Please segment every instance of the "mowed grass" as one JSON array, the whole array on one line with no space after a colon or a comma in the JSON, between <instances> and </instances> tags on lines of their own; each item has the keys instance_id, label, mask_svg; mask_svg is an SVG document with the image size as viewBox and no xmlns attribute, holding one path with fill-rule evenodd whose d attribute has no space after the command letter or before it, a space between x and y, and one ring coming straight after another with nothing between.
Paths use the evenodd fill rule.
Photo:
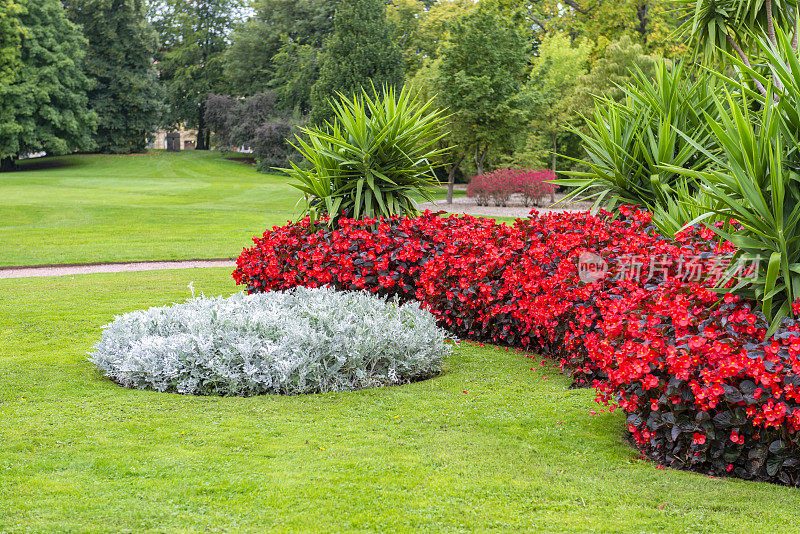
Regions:
<instances>
[{"instance_id":1,"label":"mowed grass","mask_svg":"<svg viewBox=\"0 0 800 534\"><path fill-rule=\"evenodd\" d=\"M0 174L0 266L45 264L236 257L253 235L262 233L266 227L292 219L299 192L288 185L283 177L258 173L251 165L225 159L219 152L188 151L177 153L154 151L147 154L125 156L83 155L23 161L21 172Z\"/></svg>"},{"instance_id":2,"label":"mowed grass","mask_svg":"<svg viewBox=\"0 0 800 534\"><path fill-rule=\"evenodd\" d=\"M639 459L623 437L624 416L599 411L590 390L568 390L569 380L548 364L505 349L462 344L448 361L445 374L432 380L399 387L355 392L291 397L199 398L124 389L103 378L85 359L103 325L119 313L187 299L189 283L209 296L235 291L227 269L206 269L0 281L0 532L132 532L417 531L644 532L795 532L800 499L796 489L659 469Z\"/></svg>"},{"instance_id":3,"label":"mowed grass","mask_svg":"<svg viewBox=\"0 0 800 534\"><path fill-rule=\"evenodd\" d=\"M253 166L226 158L232 154L197 151L172 152L152 151L146 154L122 156L102 155L80 155L23 161L21 172L0 174L0 267L29 265L213 258L235 258L251 241L252 236L262 234L265 229L298 218L296 205L301 193L287 183L286 176L259 173ZM437 198L445 196L442 188L434 193Z\"/></svg>"}]
</instances>

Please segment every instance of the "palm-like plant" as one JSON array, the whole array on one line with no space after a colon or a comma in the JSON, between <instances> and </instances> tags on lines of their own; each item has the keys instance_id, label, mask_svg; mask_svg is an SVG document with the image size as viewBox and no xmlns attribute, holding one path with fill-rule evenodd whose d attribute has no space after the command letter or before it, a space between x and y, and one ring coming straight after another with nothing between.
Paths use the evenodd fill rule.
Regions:
<instances>
[{"instance_id":1,"label":"palm-like plant","mask_svg":"<svg viewBox=\"0 0 800 534\"><path fill-rule=\"evenodd\" d=\"M620 204L636 204L652 209L668 206L680 187L694 190L694 185L686 183L686 179L670 168L677 167L700 170L708 166L709 160L687 137L703 141L705 146L712 146L712 136L704 118L704 113L713 113L715 108L708 78L701 76L693 82L688 81L681 65L671 69L662 64L657 67L655 80L651 80L639 71L633 83L625 88L626 99L619 103L609 100L597 103L593 119L586 119L587 131L575 131L581 137L587 155L585 159L573 159L589 169L567 173L574 178L559 180L558 184L574 188L566 198L595 199L595 207L602 206L612 208Z\"/></svg>"},{"instance_id":2,"label":"palm-like plant","mask_svg":"<svg viewBox=\"0 0 800 534\"><path fill-rule=\"evenodd\" d=\"M406 87L397 93L393 88L384 88L380 94L373 89L372 95L366 92L349 98L341 94L332 104L335 116L332 122L317 127L301 129L307 139L298 136L295 145L306 161L299 165L292 163L292 169L281 169L298 182L291 184L305 194L306 212L314 221L327 214L332 227L342 216L353 218L417 214L416 197L431 200L431 187L438 184L434 171L436 164L449 149L436 144L445 136L440 125L446 117L441 110L432 109L432 101L422 102Z\"/></svg>"},{"instance_id":3,"label":"palm-like plant","mask_svg":"<svg viewBox=\"0 0 800 534\"><path fill-rule=\"evenodd\" d=\"M740 63L750 70L754 70L760 56L759 41L763 35L772 45L777 45L777 33L782 28L794 28L796 46L798 31L798 0L676 0L680 6L677 11L686 18L681 30L695 43L696 49L706 62L734 58L736 63ZM752 80L762 96L766 94L766 85L761 76L753 76ZM780 82L775 78L772 83L776 88L780 88Z\"/></svg>"},{"instance_id":4,"label":"palm-like plant","mask_svg":"<svg viewBox=\"0 0 800 534\"><path fill-rule=\"evenodd\" d=\"M707 154L716 164L714 170L698 171L672 169L697 179L710 201L710 211L727 220L732 218L741 225L740 229L711 227L719 235L739 248L729 276L737 275L743 261L757 266L756 278L741 279L733 286L732 291L762 302L762 311L772 322L773 331L782 318L792 313L791 305L800 295L800 175L788 166L784 141L781 132L783 119L776 105L772 105L772 89L768 84L766 97L759 116L752 116L749 99L729 96L717 102L718 115L707 119L722 149L722 155Z\"/></svg>"}]
</instances>

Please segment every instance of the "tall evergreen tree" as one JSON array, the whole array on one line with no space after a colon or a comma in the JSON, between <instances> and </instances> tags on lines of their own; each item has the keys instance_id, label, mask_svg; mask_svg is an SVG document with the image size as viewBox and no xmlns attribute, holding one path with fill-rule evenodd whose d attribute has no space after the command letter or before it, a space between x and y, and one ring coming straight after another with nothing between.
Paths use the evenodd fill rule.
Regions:
<instances>
[{"instance_id":1,"label":"tall evergreen tree","mask_svg":"<svg viewBox=\"0 0 800 534\"><path fill-rule=\"evenodd\" d=\"M377 89L384 85L399 86L403 84L404 77L402 56L399 48L393 38L393 31L387 20L385 3L380 0L351 0L340 4L334 19L334 31L327 43L323 55L320 76L313 89L311 98L312 106L311 123L318 123L333 116L328 100L338 92L346 94L360 91L362 87L370 87L371 82Z\"/></svg>"},{"instance_id":2,"label":"tall evergreen tree","mask_svg":"<svg viewBox=\"0 0 800 534\"><path fill-rule=\"evenodd\" d=\"M206 99L210 93L227 93L229 88L223 72L223 56L229 45L229 38L233 28L242 15L243 0L159 0L151 11L155 15L154 25L158 31L161 41L161 49L158 56L161 79L165 84L167 96L166 100L168 107L164 122L171 126L183 124L198 131L196 148L203 151L209 148L210 132L205 123L204 108Z\"/></svg>"},{"instance_id":3,"label":"tall evergreen tree","mask_svg":"<svg viewBox=\"0 0 800 534\"><path fill-rule=\"evenodd\" d=\"M99 151L106 153L130 153L143 151L145 147L145 138L157 128L163 98L153 60L157 50L157 35L147 20L142 0L70 0L64 4L70 20L82 27L89 43L86 65L87 74L95 80L95 86L89 93L90 107L98 113L99 124L95 139Z\"/></svg>"},{"instance_id":4,"label":"tall evergreen tree","mask_svg":"<svg viewBox=\"0 0 800 534\"><path fill-rule=\"evenodd\" d=\"M22 33L22 28L19 16L22 10L20 6L11 0L0 0L0 140L19 134L19 126L15 121L15 112L12 101L9 97L10 89L20 73L20 64ZM4 166L11 167L11 163L6 157L0 157Z\"/></svg>"},{"instance_id":5,"label":"tall evergreen tree","mask_svg":"<svg viewBox=\"0 0 800 534\"><path fill-rule=\"evenodd\" d=\"M55 155L94 148L92 137L96 128L97 115L88 108L87 90L91 89L91 83L82 68L87 43L76 26L68 20L59 0L13 0L22 8L17 16L21 30L19 45L19 61L13 61L9 71L11 80L0 97L4 117L0 131L0 159L5 170L13 166L13 160L22 154L44 150Z\"/></svg>"}]
</instances>

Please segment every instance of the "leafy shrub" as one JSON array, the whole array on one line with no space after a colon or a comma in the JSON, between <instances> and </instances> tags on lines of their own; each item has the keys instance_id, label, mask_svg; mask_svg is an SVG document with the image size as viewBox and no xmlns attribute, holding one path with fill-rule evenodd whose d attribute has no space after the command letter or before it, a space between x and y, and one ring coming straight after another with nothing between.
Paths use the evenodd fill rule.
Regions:
<instances>
[{"instance_id":1,"label":"leafy shrub","mask_svg":"<svg viewBox=\"0 0 800 534\"><path fill-rule=\"evenodd\" d=\"M279 110L276 106L276 97L274 92L266 92L253 95L245 99L222 95L210 94L205 101L204 112L204 120L214 132L214 141L223 148L228 149L243 146L251 148L261 171L266 171L276 166L287 166L295 156L295 152L289 140L296 132L303 121Z\"/></svg>"},{"instance_id":2,"label":"leafy shrub","mask_svg":"<svg viewBox=\"0 0 800 534\"><path fill-rule=\"evenodd\" d=\"M107 376L127 387L185 394L216 395L296 394L348 390L400 384L431 377L441 372L444 357L449 353L444 331L436 327L433 317L412 303L402 306L362 292L337 293L327 289L297 288L284 293L275 292L255 295L237 294L227 298L195 298L184 303L125 314L107 326L90 360Z\"/></svg>"},{"instance_id":3,"label":"leafy shrub","mask_svg":"<svg viewBox=\"0 0 800 534\"><path fill-rule=\"evenodd\" d=\"M441 125L444 115L440 110L431 110L432 100L422 104L409 89L404 87L398 94L392 87L372 96L365 91L351 98L339 94L339 100L332 103L335 115L333 123L302 130L307 139L297 137L298 149L305 161L301 166L291 162L291 168L283 170L299 183L291 184L304 193L308 202L307 212L314 222L325 215L330 226L335 226L341 217L358 219L364 217L417 214L415 195L432 201L430 187L438 184L434 171L434 162L449 149L435 147L442 136Z\"/></svg>"},{"instance_id":4,"label":"leafy shrub","mask_svg":"<svg viewBox=\"0 0 800 534\"><path fill-rule=\"evenodd\" d=\"M505 206L512 195L517 194L521 195L525 206L538 203L545 195L552 194L555 190L555 185L551 182L557 178L551 170L545 169L536 171L521 169L499 169L493 172L473 177L468 185L467 192L468 197L475 198L478 205L488 205L490 199L493 199L496 206Z\"/></svg>"},{"instance_id":5,"label":"leafy shrub","mask_svg":"<svg viewBox=\"0 0 800 534\"><path fill-rule=\"evenodd\" d=\"M234 277L251 291L282 289L299 285L358 288L417 300L437 317L440 324L458 336L538 351L555 359L572 372L577 385L594 385L599 400L628 413L627 426L639 449L666 466L800 486L800 324L786 317L774 337L767 338L767 322L753 301L730 295L721 300L714 291L723 261L736 251L729 243L717 244L712 229L688 227L673 242L654 233L650 213L621 208L621 215L577 213L553 214L518 221L513 227L470 217L441 218L428 215L413 219L342 221L342 229L321 235L309 232L308 220L269 231L240 257ZM589 282L582 278L580 259L589 252L607 264L607 274Z\"/></svg>"},{"instance_id":6,"label":"leafy shrub","mask_svg":"<svg viewBox=\"0 0 800 534\"><path fill-rule=\"evenodd\" d=\"M553 195L557 186L553 183L556 179L555 173L549 169L541 169L536 171L526 170L517 171L516 177L517 187L516 192L522 195L524 206L539 205L542 198L548 195Z\"/></svg>"},{"instance_id":7,"label":"leafy shrub","mask_svg":"<svg viewBox=\"0 0 800 534\"><path fill-rule=\"evenodd\" d=\"M493 194L491 179L488 174L483 174L472 177L469 182L467 188L467 196L470 198L475 198L478 206L488 206Z\"/></svg>"}]
</instances>

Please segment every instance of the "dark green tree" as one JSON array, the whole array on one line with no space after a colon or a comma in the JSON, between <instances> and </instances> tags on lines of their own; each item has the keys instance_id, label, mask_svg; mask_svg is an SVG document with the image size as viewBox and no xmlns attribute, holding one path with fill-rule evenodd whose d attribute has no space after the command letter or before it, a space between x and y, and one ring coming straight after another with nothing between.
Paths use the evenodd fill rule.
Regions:
<instances>
[{"instance_id":1,"label":"dark green tree","mask_svg":"<svg viewBox=\"0 0 800 534\"><path fill-rule=\"evenodd\" d=\"M0 0L0 84L10 84L18 72L20 61L20 55L21 51L20 47L23 33L21 22L19 17L22 11L22 7L13 0Z\"/></svg>"},{"instance_id":2,"label":"dark green tree","mask_svg":"<svg viewBox=\"0 0 800 534\"><path fill-rule=\"evenodd\" d=\"M126 153L143 152L146 136L154 131L158 125L163 96L153 61L157 50L157 35L146 18L142 0L70 0L64 4L70 20L82 27L89 43L86 65L87 74L95 80L95 86L89 93L89 105L98 114L99 122L95 139L98 151L105 153Z\"/></svg>"},{"instance_id":3,"label":"dark green tree","mask_svg":"<svg viewBox=\"0 0 800 534\"><path fill-rule=\"evenodd\" d=\"M300 95L301 107L308 102L311 90L306 88L305 78L317 80L316 54L322 50L325 39L332 33L334 12L340 0L256 0L253 4L255 15L237 28L233 34L231 46L225 55L225 74L229 81L232 93L242 96L252 95L271 88L278 92L278 106L284 106L283 98L285 94ZM304 70L293 75L287 74L286 69L295 67ZM295 107L298 99L294 98L291 108Z\"/></svg>"},{"instance_id":4,"label":"dark green tree","mask_svg":"<svg viewBox=\"0 0 800 534\"><path fill-rule=\"evenodd\" d=\"M351 0L340 4L334 19L335 30L326 44L321 63L319 79L314 86L311 97L312 106L311 123L318 123L332 117L333 113L328 100L338 92L348 95L360 92L362 87L369 87L371 83L378 88L385 86L400 87L404 81L403 60L399 47L393 38L393 31L387 20L385 3L380 0Z\"/></svg>"},{"instance_id":5,"label":"dark green tree","mask_svg":"<svg viewBox=\"0 0 800 534\"><path fill-rule=\"evenodd\" d=\"M204 102L210 93L227 93L229 86L223 72L223 57L229 45L230 35L233 28L242 15L242 0L161 0L150 12L161 42L161 49L158 55L160 76L165 86L167 107L163 124L173 127L183 124L198 131L196 148L203 151L209 149L210 133L204 121Z\"/></svg>"},{"instance_id":6,"label":"dark green tree","mask_svg":"<svg viewBox=\"0 0 800 534\"><path fill-rule=\"evenodd\" d=\"M9 97L12 84L17 80L20 73L20 62L22 34L23 30L19 16L22 10L21 6L11 0L0 0L0 141L18 134L19 126L15 121L15 111L13 107L13 103ZM13 162L8 159L8 155L0 154L1 164L9 168L13 166Z\"/></svg>"},{"instance_id":7,"label":"dark green tree","mask_svg":"<svg viewBox=\"0 0 800 534\"><path fill-rule=\"evenodd\" d=\"M12 168L14 159L29 152L44 151L52 155L66 154L78 150L90 150L94 146L92 138L97 124L96 114L89 110L86 92L91 88L91 83L82 68L86 43L78 27L69 21L59 0L14 0L20 8L12 7L15 3L3 3L0 18L0 25L12 28L12 33L2 38L2 58L8 57L12 60L2 65L4 82L0 82L0 108L2 115L0 126L0 160L4 169ZM14 37L15 26L21 29L21 35Z\"/></svg>"},{"instance_id":8,"label":"dark green tree","mask_svg":"<svg viewBox=\"0 0 800 534\"><path fill-rule=\"evenodd\" d=\"M269 84L276 92L277 106L287 111L296 110L305 115L311 111L311 93L319 75L319 66L320 50L311 44L299 44L287 38L285 43L273 58L274 72Z\"/></svg>"}]
</instances>

